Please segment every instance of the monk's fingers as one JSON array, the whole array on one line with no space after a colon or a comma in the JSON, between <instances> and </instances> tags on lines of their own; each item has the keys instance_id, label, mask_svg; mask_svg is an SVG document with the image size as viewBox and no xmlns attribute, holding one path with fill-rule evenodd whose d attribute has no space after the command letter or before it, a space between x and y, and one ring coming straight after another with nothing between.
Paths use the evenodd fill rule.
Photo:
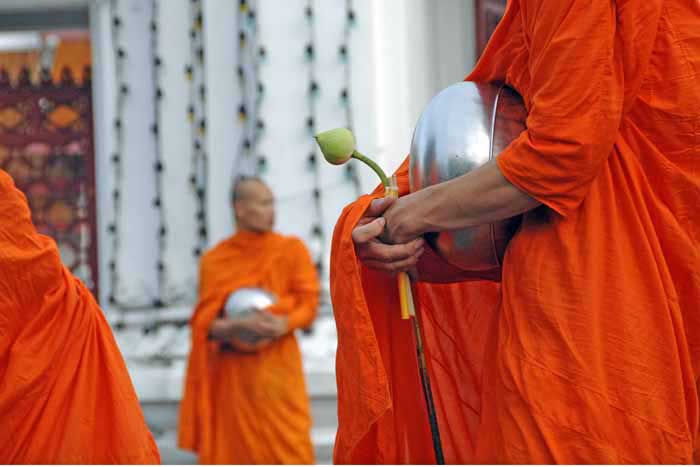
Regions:
<instances>
[{"instance_id":1,"label":"monk's fingers","mask_svg":"<svg viewBox=\"0 0 700 467\"><path fill-rule=\"evenodd\" d=\"M358 246L357 251L358 257L362 260L371 260L383 262L387 262L400 261L408 258L414 255L424 247L424 240L421 238L404 244L400 244L388 245L376 240L373 240Z\"/></svg>"},{"instance_id":2,"label":"monk's fingers","mask_svg":"<svg viewBox=\"0 0 700 467\"><path fill-rule=\"evenodd\" d=\"M356 226L352 232L352 239L355 244L363 244L378 236L383 232L385 225L385 220L382 218L377 218L366 224Z\"/></svg>"},{"instance_id":3,"label":"monk's fingers","mask_svg":"<svg viewBox=\"0 0 700 467\"><path fill-rule=\"evenodd\" d=\"M360 226L365 225L377 219L376 217L363 217L358 221L357 226Z\"/></svg>"},{"instance_id":4,"label":"monk's fingers","mask_svg":"<svg viewBox=\"0 0 700 467\"><path fill-rule=\"evenodd\" d=\"M378 217L382 215L396 200L396 198L386 197L384 198L380 198L373 200L368 208L365 212L365 216L370 217Z\"/></svg>"},{"instance_id":5,"label":"monk's fingers","mask_svg":"<svg viewBox=\"0 0 700 467\"><path fill-rule=\"evenodd\" d=\"M420 254L413 255L408 258L398 261L386 262L371 260L363 261L363 264L370 268L394 274L408 271L415 267L419 258ZM422 251L418 252L422 254Z\"/></svg>"}]
</instances>

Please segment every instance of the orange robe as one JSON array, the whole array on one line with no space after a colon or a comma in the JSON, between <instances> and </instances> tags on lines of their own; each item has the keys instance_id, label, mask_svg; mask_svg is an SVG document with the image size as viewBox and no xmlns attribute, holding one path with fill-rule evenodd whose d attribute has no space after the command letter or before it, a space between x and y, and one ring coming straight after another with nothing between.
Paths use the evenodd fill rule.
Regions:
<instances>
[{"instance_id":1,"label":"orange robe","mask_svg":"<svg viewBox=\"0 0 700 467\"><path fill-rule=\"evenodd\" d=\"M512 0L474 72L466 79L479 82L506 82L523 96L528 110L527 130L496 159L507 180L543 203L548 208L528 213L506 252L500 294L495 285L480 281L441 286L421 283L416 287L446 461L468 463L692 463L698 440L698 375L700 371L700 48L700 3L691 1ZM371 199L366 196L344 210L334 234L331 287L339 335L337 366L340 420L335 452L336 463L433 461L409 324L399 321L395 279L365 269L356 259L349 234ZM405 166L399 172L402 193L408 191Z\"/></svg>"},{"instance_id":2,"label":"orange robe","mask_svg":"<svg viewBox=\"0 0 700 467\"><path fill-rule=\"evenodd\" d=\"M319 295L319 285L316 271L306 248L300 240L271 233L259 234L240 231L205 254L201 262L199 302L192 319L192 348L187 371L184 395L181 406L179 428L179 447L198 453L201 464L309 464L315 462L310 435L311 422L309 401L304 380L301 356L296 337L290 332L259 352L247 354L221 350L220 344L207 339L212 322L218 317L229 294L242 287L261 287L276 294L279 302L267 310L277 314L287 314L290 329L306 328L315 318Z\"/></svg>"},{"instance_id":3,"label":"orange robe","mask_svg":"<svg viewBox=\"0 0 700 467\"><path fill-rule=\"evenodd\" d=\"M62 265L55 241L37 233L32 223L26 199L6 173L0 171L0 464L143 464L160 462L158 450L147 427L123 359L103 314L89 291Z\"/></svg>"}]
</instances>

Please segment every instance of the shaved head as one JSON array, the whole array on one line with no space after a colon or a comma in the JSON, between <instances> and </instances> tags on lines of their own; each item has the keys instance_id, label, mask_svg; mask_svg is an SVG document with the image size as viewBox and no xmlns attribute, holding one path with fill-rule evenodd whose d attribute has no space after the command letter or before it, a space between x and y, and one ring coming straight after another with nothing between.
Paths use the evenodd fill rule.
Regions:
<instances>
[{"instance_id":1,"label":"shaved head","mask_svg":"<svg viewBox=\"0 0 700 467\"><path fill-rule=\"evenodd\" d=\"M261 178L257 177L246 176L237 178L233 185L231 193L231 199L238 230L246 230L261 233L270 231L274 225L275 214L273 193L267 185Z\"/></svg>"},{"instance_id":2,"label":"shaved head","mask_svg":"<svg viewBox=\"0 0 700 467\"><path fill-rule=\"evenodd\" d=\"M260 190L261 186L269 189L265 183L261 178L254 176L241 176L236 179L232 187L231 198L232 203L249 198L255 194L256 189Z\"/></svg>"}]
</instances>

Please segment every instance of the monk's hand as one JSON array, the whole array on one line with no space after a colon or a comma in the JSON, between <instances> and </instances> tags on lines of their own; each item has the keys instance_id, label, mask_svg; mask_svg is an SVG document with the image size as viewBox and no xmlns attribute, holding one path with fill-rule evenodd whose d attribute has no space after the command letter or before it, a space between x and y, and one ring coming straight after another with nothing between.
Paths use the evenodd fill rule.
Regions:
<instances>
[{"instance_id":1,"label":"monk's hand","mask_svg":"<svg viewBox=\"0 0 700 467\"><path fill-rule=\"evenodd\" d=\"M355 247L356 254L363 264L370 268L392 273L407 271L414 267L424 250L424 242L422 237L403 243L386 244L378 239L385 230L386 220L382 216L397 200L393 198L381 198L373 201L352 232L352 237Z\"/></svg>"},{"instance_id":2,"label":"monk's hand","mask_svg":"<svg viewBox=\"0 0 700 467\"><path fill-rule=\"evenodd\" d=\"M288 320L287 316L277 315L264 310L258 312L259 317L257 324L257 331L259 335L271 338L278 338L284 335L289 331L288 326Z\"/></svg>"},{"instance_id":3,"label":"monk's hand","mask_svg":"<svg viewBox=\"0 0 700 467\"><path fill-rule=\"evenodd\" d=\"M216 318L211 325L209 333L210 337L220 341L226 341L231 339L239 329L238 321L228 318Z\"/></svg>"},{"instance_id":4,"label":"monk's hand","mask_svg":"<svg viewBox=\"0 0 700 467\"><path fill-rule=\"evenodd\" d=\"M386 226L381 238L387 243L394 244L409 244L422 236L425 232L423 225L424 218L429 215L429 212L424 212L426 207L425 199L425 192L418 192L409 194L395 200L383 215L386 223Z\"/></svg>"}]
</instances>

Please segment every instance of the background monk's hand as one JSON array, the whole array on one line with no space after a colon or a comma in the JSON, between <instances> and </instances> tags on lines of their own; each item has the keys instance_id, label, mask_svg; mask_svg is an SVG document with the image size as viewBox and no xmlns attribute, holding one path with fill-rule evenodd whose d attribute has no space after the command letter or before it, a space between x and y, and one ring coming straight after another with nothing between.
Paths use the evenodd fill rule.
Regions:
<instances>
[{"instance_id":1,"label":"background monk's hand","mask_svg":"<svg viewBox=\"0 0 700 467\"><path fill-rule=\"evenodd\" d=\"M258 311L258 319L256 325L256 331L259 335L272 338L277 338L283 336L289 331L288 326L288 320L286 316L273 314L264 310Z\"/></svg>"},{"instance_id":2,"label":"background monk's hand","mask_svg":"<svg viewBox=\"0 0 700 467\"><path fill-rule=\"evenodd\" d=\"M420 238L404 243L387 244L380 241L379 237L384 231L387 221L381 216L396 200L392 198L382 198L372 201L363 218L361 218L352 233L352 238L354 243L357 256L367 267L392 273L407 271L413 268L424 250L424 240Z\"/></svg>"}]
</instances>

